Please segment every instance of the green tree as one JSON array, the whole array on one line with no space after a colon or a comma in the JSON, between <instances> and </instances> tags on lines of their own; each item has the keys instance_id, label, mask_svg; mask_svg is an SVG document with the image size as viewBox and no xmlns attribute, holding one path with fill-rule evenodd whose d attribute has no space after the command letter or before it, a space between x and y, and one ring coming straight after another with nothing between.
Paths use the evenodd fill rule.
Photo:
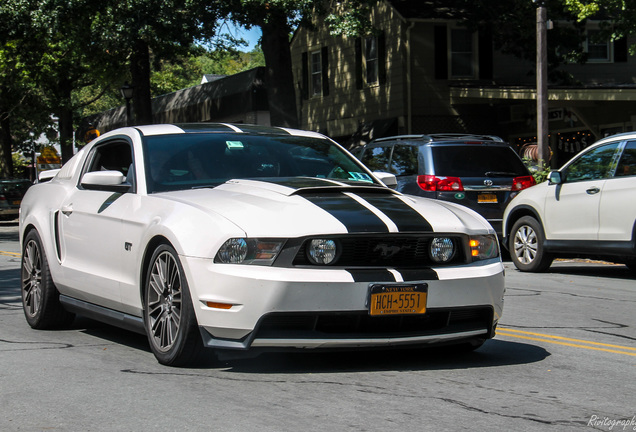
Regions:
<instances>
[{"instance_id":1,"label":"green tree","mask_svg":"<svg viewBox=\"0 0 636 432\"><path fill-rule=\"evenodd\" d=\"M582 22L591 18L602 20L601 31L601 36L613 40L624 38L631 35L636 34L636 3L632 0L563 0L567 8L577 16L578 20ZM636 44L630 45L630 53L636 56Z\"/></svg>"},{"instance_id":2,"label":"green tree","mask_svg":"<svg viewBox=\"0 0 636 432\"><path fill-rule=\"evenodd\" d=\"M0 5L0 20L3 24L0 28L0 177L10 177L14 175L13 168L12 151L34 134L39 134L47 130L52 123L45 96L37 85L36 70L35 66L40 59L39 54L40 42L37 37L23 37L29 35L28 16L29 11L25 9L13 8L7 2Z\"/></svg>"},{"instance_id":3,"label":"green tree","mask_svg":"<svg viewBox=\"0 0 636 432\"><path fill-rule=\"evenodd\" d=\"M224 1L192 0L186 2L175 0L166 0L159 2L152 0L138 0L130 1L108 0L102 7L95 11L95 25L100 36L99 44L109 51L114 53L123 61L129 62L130 80L135 89L133 100L133 108L137 125L152 123L150 76L151 76L151 61L155 59L164 61L176 59L189 53L192 44L198 41L209 41L215 35L217 22L224 9Z\"/></svg>"}]
</instances>

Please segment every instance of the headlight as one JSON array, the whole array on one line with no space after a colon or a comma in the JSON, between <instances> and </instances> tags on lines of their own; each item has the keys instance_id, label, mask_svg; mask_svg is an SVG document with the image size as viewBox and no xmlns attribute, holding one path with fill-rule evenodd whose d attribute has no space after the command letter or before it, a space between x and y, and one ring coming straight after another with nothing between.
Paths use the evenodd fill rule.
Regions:
<instances>
[{"instance_id":1,"label":"headlight","mask_svg":"<svg viewBox=\"0 0 636 432\"><path fill-rule=\"evenodd\" d=\"M336 242L334 240L326 239L313 239L308 243L307 252L308 259L312 264L321 265L327 265L333 263L336 259L338 250Z\"/></svg>"},{"instance_id":2,"label":"headlight","mask_svg":"<svg viewBox=\"0 0 636 432\"><path fill-rule=\"evenodd\" d=\"M485 235L481 236L471 236L469 241L471 254L473 261L495 258L499 256L499 245L496 236L492 235Z\"/></svg>"},{"instance_id":3,"label":"headlight","mask_svg":"<svg viewBox=\"0 0 636 432\"><path fill-rule=\"evenodd\" d=\"M456 248L454 243L452 239L445 237L440 238L434 238L431 242L429 248L429 254L432 260L436 263L445 263L449 261L454 257Z\"/></svg>"},{"instance_id":4,"label":"headlight","mask_svg":"<svg viewBox=\"0 0 636 432\"><path fill-rule=\"evenodd\" d=\"M285 241L277 239L256 239L234 238L228 240L222 245L217 253L214 261L218 263L235 264L248 264L271 265L275 260Z\"/></svg>"}]
</instances>

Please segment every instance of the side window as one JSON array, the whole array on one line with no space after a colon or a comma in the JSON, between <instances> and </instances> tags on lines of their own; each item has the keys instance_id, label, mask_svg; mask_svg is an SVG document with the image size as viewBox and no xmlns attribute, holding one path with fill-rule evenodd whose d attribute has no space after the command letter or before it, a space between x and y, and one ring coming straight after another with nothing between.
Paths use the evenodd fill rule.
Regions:
<instances>
[{"instance_id":1,"label":"side window","mask_svg":"<svg viewBox=\"0 0 636 432\"><path fill-rule=\"evenodd\" d=\"M98 146L93 149L91 154L88 159L90 162L85 172L112 170L121 172L124 176L128 176L128 171L132 163L132 152L129 143L122 141L116 141L103 144Z\"/></svg>"},{"instance_id":2,"label":"side window","mask_svg":"<svg viewBox=\"0 0 636 432\"><path fill-rule=\"evenodd\" d=\"M616 177L621 176L632 176L636 175L636 141L629 141L626 145L622 155L617 166L615 174Z\"/></svg>"},{"instance_id":3,"label":"side window","mask_svg":"<svg viewBox=\"0 0 636 432\"><path fill-rule=\"evenodd\" d=\"M418 146L396 145L394 148L391 161L391 172L399 176L403 176L416 175L418 172Z\"/></svg>"},{"instance_id":4,"label":"side window","mask_svg":"<svg viewBox=\"0 0 636 432\"><path fill-rule=\"evenodd\" d=\"M603 179L608 177L611 173L612 163L619 143L615 142L594 149L585 153L568 166L566 173L566 182L572 182Z\"/></svg>"},{"instance_id":5,"label":"side window","mask_svg":"<svg viewBox=\"0 0 636 432\"><path fill-rule=\"evenodd\" d=\"M362 155L361 160L371 171L378 171L389 172L389 162L391 154L392 146L387 146L385 147L377 147L367 148Z\"/></svg>"}]
</instances>

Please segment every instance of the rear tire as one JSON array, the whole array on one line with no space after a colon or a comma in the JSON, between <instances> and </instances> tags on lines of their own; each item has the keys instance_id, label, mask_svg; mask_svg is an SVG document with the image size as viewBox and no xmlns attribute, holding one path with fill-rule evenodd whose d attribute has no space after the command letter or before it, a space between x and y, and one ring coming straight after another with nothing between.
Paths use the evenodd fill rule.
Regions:
<instances>
[{"instance_id":1,"label":"rear tire","mask_svg":"<svg viewBox=\"0 0 636 432\"><path fill-rule=\"evenodd\" d=\"M513 225L509 239L509 249L512 262L520 271L529 272L543 272L549 268L553 260L553 256L545 252L544 248L545 236L542 227L536 219L530 216L524 216L517 221Z\"/></svg>"},{"instance_id":2,"label":"rear tire","mask_svg":"<svg viewBox=\"0 0 636 432\"><path fill-rule=\"evenodd\" d=\"M32 230L26 236L23 243L21 266L21 294L24 313L28 324L35 329L49 329L66 327L71 324L75 315L65 310L59 300L59 293L53 282L45 252L40 238L36 230Z\"/></svg>"},{"instance_id":3,"label":"rear tire","mask_svg":"<svg viewBox=\"0 0 636 432\"><path fill-rule=\"evenodd\" d=\"M203 351L203 345L199 331L193 306L183 268L176 252L170 245L162 244L153 253L147 273L144 294L144 319L147 335L151 349L160 364L171 366L183 366L194 363Z\"/></svg>"}]
</instances>

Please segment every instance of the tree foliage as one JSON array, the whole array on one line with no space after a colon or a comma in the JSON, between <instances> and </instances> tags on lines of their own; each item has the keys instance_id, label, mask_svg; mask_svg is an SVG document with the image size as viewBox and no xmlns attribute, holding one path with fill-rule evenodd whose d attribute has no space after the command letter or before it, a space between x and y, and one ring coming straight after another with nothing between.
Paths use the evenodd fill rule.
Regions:
<instances>
[{"instance_id":1,"label":"tree foliage","mask_svg":"<svg viewBox=\"0 0 636 432\"><path fill-rule=\"evenodd\" d=\"M624 38L631 35L636 34L636 3L632 0L563 0L566 6L572 13L576 14L578 21L582 22L589 19L601 20L601 36L613 40ZM630 53L636 56L636 43L630 46Z\"/></svg>"}]
</instances>

